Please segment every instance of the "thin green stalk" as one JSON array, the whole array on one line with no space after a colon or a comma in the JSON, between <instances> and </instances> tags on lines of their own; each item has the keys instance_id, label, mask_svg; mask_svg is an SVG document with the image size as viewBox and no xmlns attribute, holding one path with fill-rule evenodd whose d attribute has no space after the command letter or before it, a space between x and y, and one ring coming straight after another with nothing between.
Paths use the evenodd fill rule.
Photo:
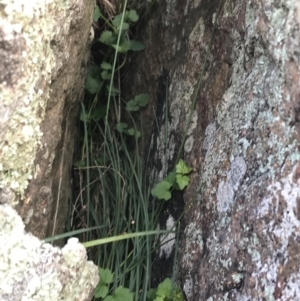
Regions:
<instances>
[{"instance_id":1,"label":"thin green stalk","mask_svg":"<svg viewBox=\"0 0 300 301\"><path fill-rule=\"evenodd\" d=\"M90 172L89 168L90 164L89 159L89 149L88 136L88 132L87 127L86 118L84 118L84 133L85 139L84 137L85 142L86 152L86 167L87 165L86 172L86 176L87 186L89 185L90 181ZM90 203L90 189L86 189L87 201L87 225L90 225L89 221L90 221L89 213ZM83 111L84 117L86 113L84 106L82 102L81 105Z\"/></svg>"},{"instance_id":2,"label":"thin green stalk","mask_svg":"<svg viewBox=\"0 0 300 301\"><path fill-rule=\"evenodd\" d=\"M104 238L86 242L83 243L83 245L87 248L95 246L97 246L114 242L118 241L132 238L137 237L152 235L167 234L171 233L175 233L174 231L162 230L155 230L151 231L147 231L134 233L125 234L112 237Z\"/></svg>"},{"instance_id":3,"label":"thin green stalk","mask_svg":"<svg viewBox=\"0 0 300 301\"><path fill-rule=\"evenodd\" d=\"M124 22L124 18L126 10L127 4L127 0L125 0L124 3L123 11L120 25L119 30L117 41L116 49L115 53L114 58L112 69L112 76L110 81L110 85L108 97L107 109L106 113L105 122L105 129L104 140L106 140L106 132L108 125L109 127L108 122L109 110L110 106L111 92L113 85L113 80L115 72L118 54L118 48L119 46L122 33L122 27Z\"/></svg>"}]
</instances>

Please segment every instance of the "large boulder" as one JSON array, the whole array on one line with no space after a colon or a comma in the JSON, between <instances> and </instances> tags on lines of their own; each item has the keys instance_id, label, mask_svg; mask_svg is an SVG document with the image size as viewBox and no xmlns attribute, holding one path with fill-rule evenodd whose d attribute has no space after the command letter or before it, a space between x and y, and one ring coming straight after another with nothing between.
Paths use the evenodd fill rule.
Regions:
<instances>
[{"instance_id":1,"label":"large boulder","mask_svg":"<svg viewBox=\"0 0 300 301\"><path fill-rule=\"evenodd\" d=\"M145 156L149 154L151 165L148 172L153 185L161 180L174 168L189 117L191 121L187 130L187 138L180 156L193 168L190 184L183 194L173 192L173 198L165 206L164 217L168 228L169 221L178 219L184 211L177 269L178 280L189 300L298 300L300 293L300 162L300 118L300 88L299 83L300 63L300 6L298 0L282 1L251 1L237 0L215 1L205 0L204 1L161 1L154 4L155 13L148 15L138 29L139 37L145 44L145 51L131 60L135 68L126 76L130 80L131 96L140 91L150 93L152 102L144 112L143 120L146 125L153 121L153 128L147 126L144 132L150 143L145 148ZM173 250L163 249L154 269L154 280L158 282L173 272L171 256ZM199 93L196 88L207 56ZM211 37L213 43L207 55Z\"/></svg>"},{"instance_id":2,"label":"large boulder","mask_svg":"<svg viewBox=\"0 0 300 301\"><path fill-rule=\"evenodd\" d=\"M12 1L0 2L0 168L0 214L1 218L0 241L0 256L1 300L90 300L98 280L98 268L87 261L84 247L73 241L61 250L40 242L34 235L41 239L62 232L65 222L70 194L70 176L76 130L75 126L78 112L83 95L83 86L89 54L90 32L95 1L24 0ZM26 230L33 234L24 233L24 222ZM23 220L16 214L15 208Z\"/></svg>"}]
</instances>

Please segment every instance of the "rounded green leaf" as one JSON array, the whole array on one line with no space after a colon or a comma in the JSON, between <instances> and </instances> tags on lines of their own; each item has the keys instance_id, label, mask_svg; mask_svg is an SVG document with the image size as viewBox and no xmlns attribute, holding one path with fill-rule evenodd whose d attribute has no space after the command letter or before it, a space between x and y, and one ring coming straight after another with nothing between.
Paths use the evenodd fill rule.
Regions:
<instances>
[{"instance_id":1,"label":"rounded green leaf","mask_svg":"<svg viewBox=\"0 0 300 301\"><path fill-rule=\"evenodd\" d=\"M112 74L106 70L105 70L101 72L101 76L103 80L107 80L111 79Z\"/></svg>"},{"instance_id":2,"label":"rounded green leaf","mask_svg":"<svg viewBox=\"0 0 300 301\"><path fill-rule=\"evenodd\" d=\"M113 37L113 33L110 31L104 31L101 35L99 39L101 42L109 45L112 44L113 40L114 40Z\"/></svg>"},{"instance_id":3,"label":"rounded green leaf","mask_svg":"<svg viewBox=\"0 0 300 301\"><path fill-rule=\"evenodd\" d=\"M132 11L131 9L128 13L128 17L127 15L128 19L132 22L134 22L138 21L139 17L136 11L132 9Z\"/></svg>"},{"instance_id":4,"label":"rounded green leaf","mask_svg":"<svg viewBox=\"0 0 300 301\"><path fill-rule=\"evenodd\" d=\"M171 197L170 189L172 185L167 181L161 181L163 182L158 183L151 191L152 196L159 198L157 199L169 200Z\"/></svg>"},{"instance_id":5,"label":"rounded green leaf","mask_svg":"<svg viewBox=\"0 0 300 301\"><path fill-rule=\"evenodd\" d=\"M165 181L167 181L173 186L175 184L176 180L176 172L174 171L172 172L170 172L165 179Z\"/></svg>"},{"instance_id":6,"label":"rounded green leaf","mask_svg":"<svg viewBox=\"0 0 300 301\"><path fill-rule=\"evenodd\" d=\"M119 122L121 123L117 123L116 126L116 130L120 132L122 132L128 127L127 123L125 123Z\"/></svg>"},{"instance_id":7,"label":"rounded green leaf","mask_svg":"<svg viewBox=\"0 0 300 301\"><path fill-rule=\"evenodd\" d=\"M126 110L131 111L138 111L140 108L138 104L135 102L137 101L131 100L126 104Z\"/></svg>"},{"instance_id":8,"label":"rounded green leaf","mask_svg":"<svg viewBox=\"0 0 300 301\"><path fill-rule=\"evenodd\" d=\"M100 280L100 284L110 284L113 280L113 273L108 269L106 269L100 268L99 271Z\"/></svg>"},{"instance_id":9,"label":"rounded green leaf","mask_svg":"<svg viewBox=\"0 0 300 301\"><path fill-rule=\"evenodd\" d=\"M121 30L127 30L129 28L129 24L125 21L127 20L126 15L122 18L122 14L118 14L120 15L115 16L114 21L113 19L112 23L116 28L117 29L121 28ZM123 23L122 20L123 19Z\"/></svg>"},{"instance_id":10,"label":"rounded green leaf","mask_svg":"<svg viewBox=\"0 0 300 301\"><path fill-rule=\"evenodd\" d=\"M101 87L103 82L101 76L101 70L99 67L95 66L90 66L88 70L88 74L85 83L85 87L88 92L92 94L94 94L98 92L98 91Z\"/></svg>"},{"instance_id":11,"label":"rounded green leaf","mask_svg":"<svg viewBox=\"0 0 300 301\"><path fill-rule=\"evenodd\" d=\"M98 285L96 288L95 293L95 297L98 298L105 298L108 292L108 287L104 285Z\"/></svg>"},{"instance_id":12,"label":"rounded green leaf","mask_svg":"<svg viewBox=\"0 0 300 301\"><path fill-rule=\"evenodd\" d=\"M94 22L95 20L95 22L99 20L97 19L99 19L101 15L99 6L97 4L94 11L93 20Z\"/></svg>"},{"instance_id":13,"label":"rounded green leaf","mask_svg":"<svg viewBox=\"0 0 300 301\"><path fill-rule=\"evenodd\" d=\"M110 85L106 85L107 90L109 91L109 89L111 93L114 94L119 94L120 92L120 90L119 90L113 86L111 88Z\"/></svg>"},{"instance_id":14,"label":"rounded green leaf","mask_svg":"<svg viewBox=\"0 0 300 301\"><path fill-rule=\"evenodd\" d=\"M149 94L140 94L136 96L135 96L134 100L138 106L143 107L145 107L149 102L150 97Z\"/></svg>"},{"instance_id":15,"label":"rounded green leaf","mask_svg":"<svg viewBox=\"0 0 300 301\"><path fill-rule=\"evenodd\" d=\"M145 48L143 44L144 43L138 42L140 41L130 40L130 49L134 51L140 51L144 49Z\"/></svg>"},{"instance_id":16,"label":"rounded green leaf","mask_svg":"<svg viewBox=\"0 0 300 301\"><path fill-rule=\"evenodd\" d=\"M124 286L119 286L112 295L108 296L103 300L106 301L133 301L133 295L134 294L130 293L129 289L122 287Z\"/></svg>"},{"instance_id":17,"label":"rounded green leaf","mask_svg":"<svg viewBox=\"0 0 300 301\"><path fill-rule=\"evenodd\" d=\"M192 170L192 168L188 167L185 162L181 159L180 159L176 166L176 173L182 174L184 175L190 173Z\"/></svg>"},{"instance_id":18,"label":"rounded green leaf","mask_svg":"<svg viewBox=\"0 0 300 301\"><path fill-rule=\"evenodd\" d=\"M182 190L187 186L188 186L190 180L188 176L180 174L177 174L176 177L176 181L178 185L180 190Z\"/></svg>"},{"instance_id":19,"label":"rounded green leaf","mask_svg":"<svg viewBox=\"0 0 300 301\"><path fill-rule=\"evenodd\" d=\"M166 278L163 282L158 285L158 289L157 290L156 295L162 297L169 297L171 293L171 287L172 283L170 278Z\"/></svg>"},{"instance_id":20,"label":"rounded green leaf","mask_svg":"<svg viewBox=\"0 0 300 301\"><path fill-rule=\"evenodd\" d=\"M106 62L102 62L101 67L102 69L107 70L111 70L112 69L112 65L111 64Z\"/></svg>"}]
</instances>

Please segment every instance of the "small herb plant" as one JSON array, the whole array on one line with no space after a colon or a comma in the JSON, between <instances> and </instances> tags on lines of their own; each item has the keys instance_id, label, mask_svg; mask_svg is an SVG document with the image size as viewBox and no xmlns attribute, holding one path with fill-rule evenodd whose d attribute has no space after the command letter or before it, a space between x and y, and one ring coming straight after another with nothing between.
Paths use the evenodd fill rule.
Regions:
<instances>
[{"instance_id":1,"label":"small herb plant","mask_svg":"<svg viewBox=\"0 0 300 301\"><path fill-rule=\"evenodd\" d=\"M185 162L181 159L180 159L176 166L176 170L169 173L165 179L161 182L157 184L156 185L151 191L151 194L159 199L168 201L171 197L171 192L172 188L179 190L183 190L189 183L190 179L188 174L192 171L192 168L188 167Z\"/></svg>"},{"instance_id":2,"label":"small herb plant","mask_svg":"<svg viewBox=\"0 0 300 301\"><path fill-rule=\"evenodd\" d=\"M80 231L78 235L87 247L99 245L99 237L106 239L116 238L108 243L103 244L101 248L90 248L89 257L99 266L107 269L99 268L100 281L95 290L95 300L106 301L171 301L181 301L179 288L172 288L171 281L167 279L156 289L150 290L152 259L152 254L155 250L154 244L155 238L159 231L155 230L162 204L150 210L150 194L143 170L144 166L140 156L138 138L142 135L143 123L138 112L149 104L149 95L144 93L138 94L128 101L124 100L122 92L123 67L127 60L128 51L139 51L144 49L144 44L133 39L129 28L138 21L139 17L135 9L127 8L127 0L117 2L118 9L114 17L102 11L96 6L94 14L94 27L102 31L95 33L96 38L92 52L96 56L92 56L85 83L86 95L80 114L78 151L75 158L75 168L74 173L77 180L74 191L76 198L70 202L69 217L66 227L69 233ZM181 160L176 166L176 172L169 174L167 178L169 194L171 198L170 188L184 189L189 181L188 174L191 170ZM138 232L148 233L135 240ZM123 240L115 239L127 235L131 236Z\"/></svg>"},{"instance_id":3,"label":"small herb plant","mask_svg":"<svg viewBox=\"0 0 300 301\"><path fill-rule=\"evenodd\" d=\"M172 287L172 282L170 278L166 278L163 282L159 284L157 289L150 289L147 294L147 297L149 301L183 301L184 299L183 293L182 293L180 288L175 286L176 287Z\"/></svg>"},{"instance_id":4,"label":"small herb plant","mask_svg":"<svg viewBox=\"0 0 300 301\"><path fill-rule=\"evenodd\" d=\"M132 9L132 10L127 11L123 14L120 14L114 17L111 28L113 30L107 30L102 33L99 40L103 43L114 48L120 53L124 53L130 50L137 51L143 50L144 46L141 42L133 40L128 39L128 35L124 34L126 30L128 30L130 25L138 21L139 17L136 11ZM119 30L121 33L120 42L117 44L118 40Z\"/></svg>"},{"instance_id":5,"label":"small herb plant","mask_svg":"<svg viewBox=\"0 0 300 301\"><path fill-rule=\"evenodd\" d=\"M113 283L114 274L108 269L99 268L100 281L97 286L95 292L95 297L97 300L110 301L133 301L133 293L130 292L129 289L125 288L122 286L117 287L114 292L110 292L109 286ZM147 293L147 300L152 301L183 301L184 299L183 295L180 288L172 286L172 282L170 278L166 278L162 283L160 283L156 289L150 289Z\"/></svg>"},{"instance_id":6,"label":"small herb plant","mask_svg":"<svg viewBox=\"0 0 300 301\"><path fill-rule=\"evenodd\" d=\"M117 287L115 291L111 294L109 294L109 286L113 281L114 274L108 269L105 269L99 268L99 271L100 281L97 286L95 292L95 298L106 301L133 301L133 293L130 292L129 289L125 288L122 286Z\"/></svg>"},{"instance_id":7,"label":"small herb plant","mask_svg":"<svg viewBox=\"0 0 300 301\"><path fill-rule=\"evenodd\" d=\"M109 85L110 84L104 85L106 81L110 81L114 73L114 50L119 54L125 54L129 51L140 51L144 49L144 46L141 42L131 39L127 32L130 26L131 25L138 21L139 17L137 13L134 9L130 10L126 10L125 12L115 16L111 22L105 20L110 30L105 30L101 35L98 41L110 47L112 51L106 51L108 52L100 66L93 65L89 67L88 73L85 85L86 90L91 94L95 94L101 90L104 87L111 93L116 95L120 93L119 89ZM95 23L102 16L99 7L96 6L94 17ZM118 69L122 68L126 60L126 56L118 67ZM137 111L138 107L131 107L131 111ZM128 104L129 108L130 104Z\"/></svg>"}]
</instances>

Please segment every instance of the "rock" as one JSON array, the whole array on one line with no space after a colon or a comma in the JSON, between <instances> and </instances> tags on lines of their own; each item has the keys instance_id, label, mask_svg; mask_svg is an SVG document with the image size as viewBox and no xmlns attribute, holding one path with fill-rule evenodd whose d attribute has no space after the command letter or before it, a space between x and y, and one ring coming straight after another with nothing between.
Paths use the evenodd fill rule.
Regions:
<instances>
[{"instance_id":1,"label":"rock","mask_svg":"<svg viewBox=\"0 0 300 301\"><path fill-rule=\"evenodd\" d=\"M71 300L78 301L91 300L95 288L99 280L98 269L91 261L87 261L87 257L85 247L78 242L77 238L71 238L66 245L61 250L57 247L42 242L31 234L24 231L24 225L21 218L13 208L6 204L0 206L0 224L1 228L0 235L0 300L5 301L15 301L20 300L24 301Z\"/></svg>"},{"instance_id":2,"label":"rock","mask_svg":"<svg viewBox=\"0 0 300 301\"><path fill-rule=\"evenodd\" d=\"M94 1L70 0L66 1L52 0L20 1L7 0L0 4L0 36L0 159L0 299L4 301L27 300L90 300L99 279L97 266L87 260L85 248L73 239L61 250L39 240L62 232L65 223L70 192L70 175L76 131L75 126L84 89L83 87L89 55L90 34L94 5ZM28 233L24 232L24 222ZM19 216L12 207L18 211Z\"/></svg>"},{"instance_id":3,"label":"rock","mask_svg":"<svg viewBox=\"0 0 300 301\"><path fill-rule=\"evenodd\" d=\"M153 123L153 127L146 126L145 137L149 142L145 147L145 159L150 147L149 169L148 173L153 186L174 168L177 157L183 158L194 169L190 184L183 194L173 193L173 199L165 204L164 223L171 217L177 219L185 209L180 242L177 281L184 290L188 300L297 300L300 293L299 271L300 225L300 163L299 82L300 8L297 0L280 2L270 1L185 1L163 1L155 5L155 12L147 16L137 31L145 47L145 51L132 59L133 69L127 76L130 81L126 86L130 88L128 100L137 92L150 93L152 102L143 113L142 121L147 125ZM154 268L154 280L157 284L173 272L171 258L161 257ZM197 83L204 65L203 79L198 94ZM207 52L212 35L212 45L205 64ZM183 135L186 130L188 135L184 144ZM218 15L219 2L222 9ZM189 117L192 121L187 129ZM166 139L168 147L165 151Z\"/></svg>"},{"instance_id":4,"label":"rock","mask_svg":"<svg viewBox=\"0 0 300 301\"><path fill-rule=\"evenodd\" d=\"M68 200L70 196L70 173L73 156L74 143L76 132L75 127L78 111L83 95L83 87L89 53L89 39L94 5L93 1L84 2L76 0L64 1L41 1L29 2L25 0L18 1L7 1L1 6L0 32L1 45L0 50L0 67L1 71L0 82L1 119L0 124L0 202L12 205L16 208L26 223L26 229L42 239L62 231L66 217Z\"/></svg>"}]
</instances>

